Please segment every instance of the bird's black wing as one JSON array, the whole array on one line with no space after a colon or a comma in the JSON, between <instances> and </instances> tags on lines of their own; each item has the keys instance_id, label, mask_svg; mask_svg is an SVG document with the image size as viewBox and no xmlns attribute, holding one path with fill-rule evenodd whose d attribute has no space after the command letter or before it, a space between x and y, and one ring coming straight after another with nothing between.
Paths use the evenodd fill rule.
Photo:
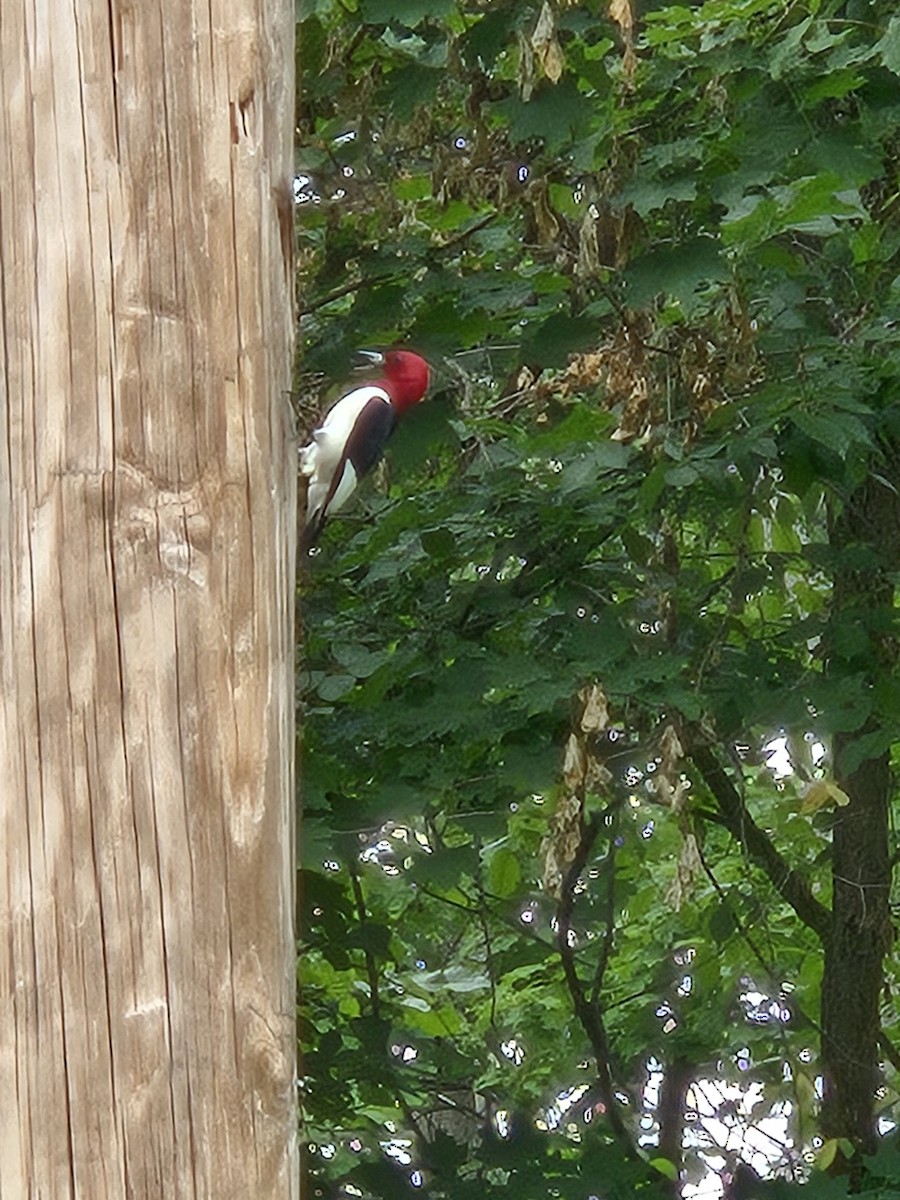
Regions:
<instances>
[{"instance_id":1,"label":"bird's black wing","mask_svg":"<svg viewBox=\"0 0 900 1200\"><path fill-rule=\"evenodd\" d=\"M392 405L375 396L362 408L355 422L346 447L346 455L353 467L358 479L373 469L383 455L385 446L396 424L396 417Z\"/></svg>"}]
</instances>

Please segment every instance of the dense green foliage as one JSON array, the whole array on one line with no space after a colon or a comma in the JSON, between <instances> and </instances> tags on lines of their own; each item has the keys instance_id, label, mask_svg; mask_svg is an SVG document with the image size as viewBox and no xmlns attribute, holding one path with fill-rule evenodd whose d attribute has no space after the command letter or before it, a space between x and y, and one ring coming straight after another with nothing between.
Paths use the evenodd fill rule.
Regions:
<instances>
[{"instance_id":1,"label":"dense green foliage","mask_svg":"<svg viewBox=\"0 0 900 1200\"><path fill-rule=\"evenodd\" d=\"M894 799L900 723L894 587L900 552L900 177L900 20L890 3L742 0L640 6L632 29L627 3L533 4L503 0L300 0L300 253L308 428L326 376L341 375L353 347L412 343L436 364L435 394L395 435L388 467L331 526L306 567L301 599L306 637L298 683L304 716L303 1032L311 1194L480 1198L671 1196L677 1170L690 1185L747 1157L802 1189L811 1169L816 1198L845 1196L847 1180L820 1173L848 1162L853 1185L872 1198L898 1194L898 1152L820 1114L823 944L838 949L841 908L831 851L836 823L873 830L875 860L893 863L898 844L876 797L861 820L856 791L874 770ZM898 958L888 953L874 991L888 1063L877 1081L877 1114L895 1116ZM858 937L886 950L887 889L864 871L846 887L864 902ZM764 1085L757 1109L702 1096L728 1086ZM753 1159L753 1128L773 1112L781 1140ZM782 738L791 773L766 763Z\"/></svg>"}]
</instances>

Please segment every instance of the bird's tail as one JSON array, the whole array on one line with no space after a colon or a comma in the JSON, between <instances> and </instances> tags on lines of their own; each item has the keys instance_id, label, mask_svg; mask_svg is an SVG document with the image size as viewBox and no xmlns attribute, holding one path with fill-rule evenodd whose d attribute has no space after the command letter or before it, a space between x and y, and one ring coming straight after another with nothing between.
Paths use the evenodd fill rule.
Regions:
<instances>
[{"instance_id":1,"label":"bird's tail","mask_svg":"<svg viewBox=\"0 0 900 1200\"><path fill-rule=\"evenodd\" d=\"M311 482L309 475L304 469L305 465L301 450L300 469L298 480L297 513L297 544L299 556L303 560L315 545L324 525L324 510L321 505L313 512L309 513L309 493Z\"/></svg>"},{"instance_id":2,"label":"bird's tail","mask_svg":"<svg viewBox=\"0 0 900 1200\"><path fill-rule=\"evenodd\" d=\"M320 511L313 514L311 518L306 521L300 533L298 541L298 549L301 556L307 555L316 544L325 524L325 515Z\"/></svg>"}]
</instances>

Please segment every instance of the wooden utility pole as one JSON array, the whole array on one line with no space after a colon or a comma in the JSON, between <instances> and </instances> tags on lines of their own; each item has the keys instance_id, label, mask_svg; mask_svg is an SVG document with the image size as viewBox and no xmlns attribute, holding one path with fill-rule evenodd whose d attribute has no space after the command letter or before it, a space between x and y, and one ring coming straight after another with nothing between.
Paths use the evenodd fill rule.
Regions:
<instances>
[{"instance_id":1,"label":"wooden utility pole","mask_svg":"<svg viewBox=\"0 0 900 1200\"><path fill-rule=\"evenodd\" d=\"M201 4L146 0L3 0L0 15L0 1195L5 1200L286 1200L297 1195L294 1075L293 812L293 623L295 464L287 400L291 357L290 181L293 116L293 6L285 0L214 0Z\"/></svg>"}]
</instances>

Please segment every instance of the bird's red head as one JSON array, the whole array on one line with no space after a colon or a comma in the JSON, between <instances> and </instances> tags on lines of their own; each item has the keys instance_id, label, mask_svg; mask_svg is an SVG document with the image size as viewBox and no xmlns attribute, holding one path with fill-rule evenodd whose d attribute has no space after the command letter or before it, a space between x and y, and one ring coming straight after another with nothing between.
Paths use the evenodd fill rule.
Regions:
<instances>
[{"instance_id":1,"label":"bird's red head","mask_svg":"<svg viewBox=\"0 0 900 1200\"><path fill-rule=\"evenodd\" d=\"M428 363L416 353L404 350L390 350L384 356L384 374L383 385L390 396L393 406L401 413L422 399L429 385L430 373Z\"/></svg>"}]
</instances>

